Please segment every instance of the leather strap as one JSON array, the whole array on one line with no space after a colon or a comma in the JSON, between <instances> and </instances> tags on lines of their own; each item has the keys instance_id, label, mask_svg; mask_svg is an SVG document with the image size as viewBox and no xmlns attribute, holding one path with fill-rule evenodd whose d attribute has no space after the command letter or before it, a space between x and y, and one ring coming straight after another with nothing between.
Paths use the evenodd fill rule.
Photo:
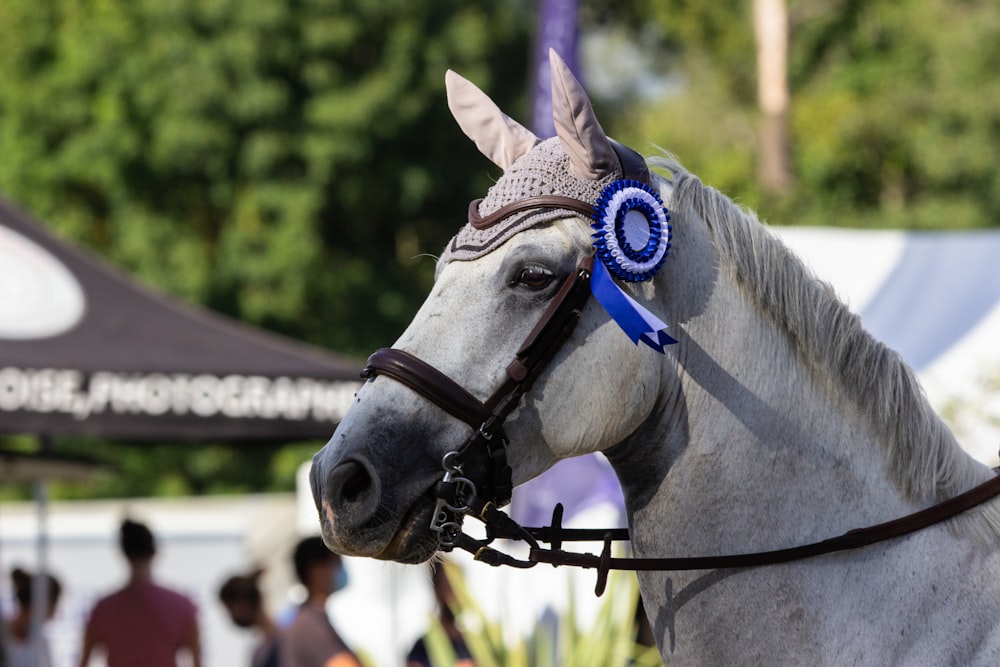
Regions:
<instances>
[{"instance_id":1,"label":"leather strap","mask_svg":"<svg viewBox=\"0 0 1000 667\"><path fill-rule=\"evenodd\" d=\"M593 256L582 259L576 270L567 277L535 326L524 341L507 369L508 380L496 390L486 403L493 413L503 420L507 417L571 334L580 319L583 307L591 294L590 279L593 266Z\"/></svg>"},{"instance_id":2,"label":"leather strap","mask_svg":"<svg viewBox=\"0 0 1000 667\"><path fill-rule=\"evenodd\" d=\"M476 488L487 492L483 495L499 507L510 501L510 469L505 460L503 423L572 332L580 318L582 309L589 297L593 256L583 258L574 273L568 275L507 368L507 378L484 403L442 372L405 350L383 348L372 354L361 374L365 380L384 375L398 381L455 417L472 426L474 430L464 444L455 451L460 460L474 458L483 464L479 468L484 477L475 480Z\"/></svg>"},{"instance_id":3,"label":"leather strap","mask_svg":"<svg viewBox=\"0 0 1000 667\"><path fill-rule=\"evenodd\" d=\"M747 568L785 563L831 553L858 548L907 535L954 517L1000 495L1000 474L984 483L941 503L900 518L865 528L852 530L839 536L818 542L779 550L722 556L666 558L614 558L610 556L611 541L617 538L608 533L604 539L604 548L601 555L573 553L555 549L532 548L529 553L529 562L566 565L598 569L598 584L596 592L600 595L606 582L608 571L612 569L638 571L672 571ZM526 528L535 536L540 529Z\"/></svg>"},{"instance_id":4,"label":"leather strap","mask_svg":"<svg viewBox=\"0 0 1000 667\"><path fill-rule=\"evenodd\" d=\"M525 339L507 370L508 380L484 403L438 369L410 353L400 349L382 348L371 355L361 373L362 378L367 380L381 374L395 379L457 418L477 429L492 417L503 419L517 406L511 404L514 399L520 399L569 335L579 320L582 308L590 294L589 281L593 260L593 256L582 259L576 270L566 278L535 326Z\"/></svg>"},{"instance_id":5,"label":"leather strap","mask_svg":"<svg viewBox=\"0 0 1000 667\"><path fill-rule=\"evenodd\" d=\"M649 185L653 185L650 180L650 173L645 159L636 151L610 138L609 140L618 158L623 174L623 179L635 180Z\"/></svg>"},{"instance_id":6,"label":"leather strap","mask_svg":"<svg viewBox=\"0 0 1000 667\"><path fill-rule=\"evenodd\" d=\"M533 212L550 209L566 209L580 213L588 218L593 214L594 205L574 198L559 196L534 196L511 203L486 216L479 216L478 208L483 198L476 199L470 203L468 213L468 221L470 225L479 230L487 229L513 214L529 210Z\"/></svg>"},{"instance_id":7,"label":"leather strap","mask_svg":"<svg viewBox=\"0 0 1000 667\"><path fill-rule=\"evenodd\" d=\"M489 410L474 396L439 370L415 356L403 350L391 348L381 348L370 356L361 374L362 378L369 379L379 375L385 375L403 384L455 417L476 428L483 424L490 416Z\"/></svg>"}]
</instances>

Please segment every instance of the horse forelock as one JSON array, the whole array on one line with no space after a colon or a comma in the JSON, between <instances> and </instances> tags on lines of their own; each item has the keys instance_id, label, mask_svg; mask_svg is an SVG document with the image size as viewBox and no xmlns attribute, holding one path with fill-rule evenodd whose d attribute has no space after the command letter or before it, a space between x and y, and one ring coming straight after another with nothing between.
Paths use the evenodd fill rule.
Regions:
<instances>
[{"instance_id":1,"label":"horse forelock","mask_svg":"<svg viewBox=\"0 0 1000 667\"><path fill-rule=\"evenodd\" d=\"M650 158L651 165L671 173L673 190L670 205L677 222L693 213L705 221L712 233L723 267L732 274L751 303L786 330L802 360L824 374L850 398L878 433L884 434L882 440L894 483L910 498L948 498L984 481L983 468L960 448L953 434L932 408L913 372L896 352L871 335L863 326L860 318L840 301L831 287L819 278L751 213L685 170L672 156ZM985 530L995 539L1000 539L1000 510L988 508L977 513L985 520Z\"/></svg>"}]
</instances>

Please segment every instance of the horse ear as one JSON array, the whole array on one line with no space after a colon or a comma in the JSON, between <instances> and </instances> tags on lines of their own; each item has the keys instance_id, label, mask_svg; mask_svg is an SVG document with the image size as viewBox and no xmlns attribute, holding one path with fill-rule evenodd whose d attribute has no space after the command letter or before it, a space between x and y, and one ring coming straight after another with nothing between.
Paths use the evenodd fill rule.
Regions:
<instances>
[{"instance_id":1,"label":"horse ear","mask_svg":"<svg viewBox=\"0 0 1000 667\"><path fill-rule=\"evenodd\" d=\"M555 129L570 160L570 168L579 177L592 180L600 178L615 170L619 163L616 153L598 121L586 92L563 60L553 49L549 50L552 85L552 104Z\"/></svg>"},{"instance_id":2,"label":"horse ear","mask_svg":"<svg viewBox=\"0 0 1000 667\"><path fill-rule=\"evenodd\" d=\"M529 151L541 140L530 131L507 116L499 108L488 96L472 83L449 69L446 74L446 85L448 104L454 117L465 134L472 139L481 152L498 166L505 170L517 159Z\"/></svg>"}]
</instances>

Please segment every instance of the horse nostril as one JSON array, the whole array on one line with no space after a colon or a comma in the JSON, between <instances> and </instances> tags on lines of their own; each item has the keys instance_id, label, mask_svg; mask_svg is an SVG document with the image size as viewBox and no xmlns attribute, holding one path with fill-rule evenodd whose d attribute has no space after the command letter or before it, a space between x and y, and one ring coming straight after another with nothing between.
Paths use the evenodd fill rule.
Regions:
<instances>
[{"instance_id":1,"label":"horse nostril","mask_svg":"<svg viewBox=\"0 0 1000 667\"><path fill-rule=\"evenodd\" d=\"M353 503L358 502L361 497L371 486L371 481L365 469L359 464L355 462L344 463L344 467L350 467L350 470L346 471L346 476L343 480L341 488L341 496L343 500L349 503Z\"/></svg>"},{"instance_id":2,"label":"horse nostril","mask_svg":"<svg viewBox=\"0 0 1000 667\"><path fill-rule=\"evenodd\" d=\"M370 519L377 512L381 499L379 480L374 474L367 462L354 459L341 462L331 472L327 481L327 496L334 512L338 515L339 519L347 524L357 525Z\"/></svg>"}]
</instances>

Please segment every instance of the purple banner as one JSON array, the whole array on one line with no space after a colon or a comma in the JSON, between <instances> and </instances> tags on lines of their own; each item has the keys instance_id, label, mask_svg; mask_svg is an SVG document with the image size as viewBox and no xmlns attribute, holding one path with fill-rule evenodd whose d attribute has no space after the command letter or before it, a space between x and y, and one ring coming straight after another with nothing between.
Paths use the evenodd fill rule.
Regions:
<instances>
[{"instance_id":1,"label":"purple banner","mask_svg":"<svg viewBox=\"0 0 1000 667\"><path fill-rule=\"evenodd\" d=\"M560 55L577 78L580 78L577 55L577 0L540 0L539 16L537 30L535 56L532 63L533 69L533 101L532 130L538 137L547 138L556 135L552 117L551 84L551 75L549 63L549 50L553 49Z\"/></svg>"}]
</instances>

